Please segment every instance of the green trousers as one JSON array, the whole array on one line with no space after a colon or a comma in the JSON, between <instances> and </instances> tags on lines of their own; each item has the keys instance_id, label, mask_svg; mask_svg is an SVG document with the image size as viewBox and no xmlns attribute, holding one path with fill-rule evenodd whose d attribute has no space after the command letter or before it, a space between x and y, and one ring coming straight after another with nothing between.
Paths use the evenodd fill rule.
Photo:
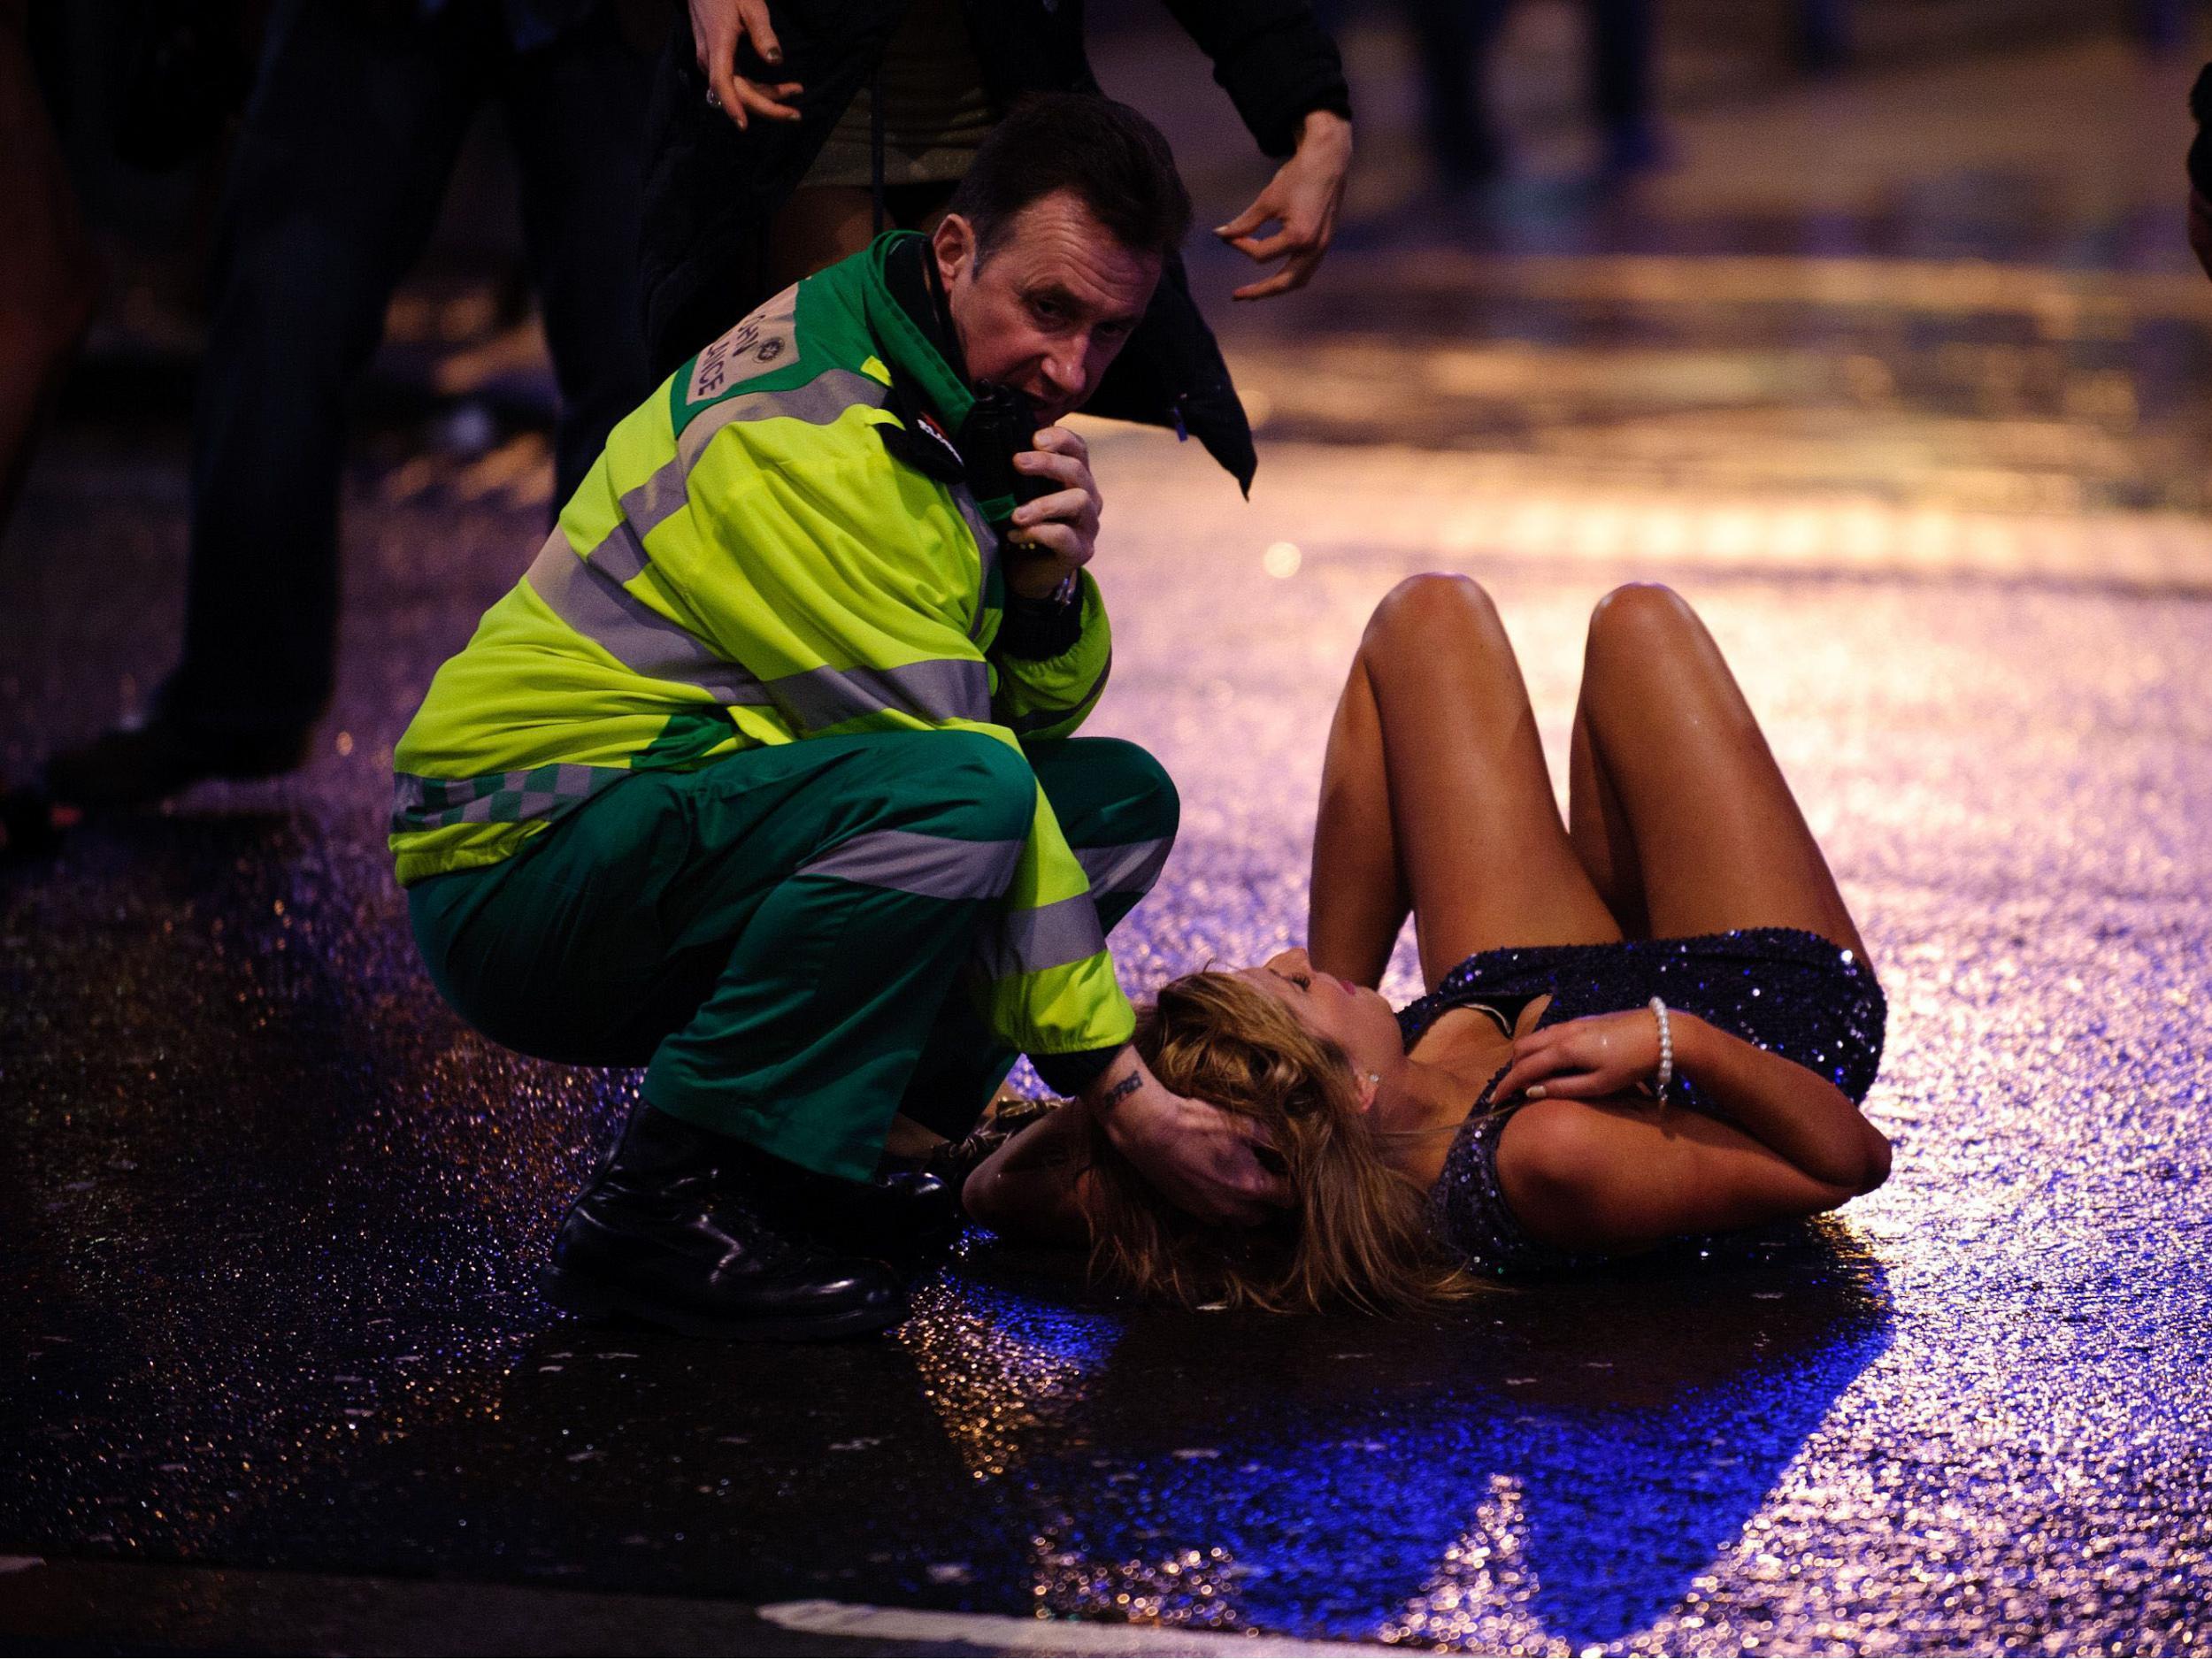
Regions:
<instances>
[{"instance_id":1,"label":"green trousers","mask_svg":"<svg viewBox=\"0 0 2212 1659\"><path fill-rule=\"evenodd\" d=\"M1150 889L1173 842L1179 803L1164 771L1143 749L1115 739L1071 739L1022 753L975 733L902 733L824 738L744 752L694 772L643 772L609 788L496 866L430 878L408 889L415 935L434 982L463 1018L503 1046L565 1064L647 1067L642 1094L654 1107L813 1171L857 1180L873 1171L892 1118L900 1111L950 1137L970 1127L1018 1057L994 1037L966 991L978 928L1009 885L1041 787L1089 879L1102 928L1110 928Z\"/></svg>"}]
</instances>

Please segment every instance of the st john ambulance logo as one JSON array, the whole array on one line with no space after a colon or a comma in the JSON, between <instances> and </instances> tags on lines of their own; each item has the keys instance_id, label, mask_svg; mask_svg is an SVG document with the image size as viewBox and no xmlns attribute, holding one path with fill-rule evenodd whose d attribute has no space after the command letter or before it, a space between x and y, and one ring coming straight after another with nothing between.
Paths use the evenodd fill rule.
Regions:
<instances>
[{"instance_id":1,"label":"st john ambulance logo","mask_svg":"<svg viewBox=\"0 0 2212 1659\"><path fill-rule=\"evenodd\" d=\"M695 405L719 398L777 363L795 346L795 288L779 295L701 350L686 387L686 401Z\"/></svg>"}]
</instances>

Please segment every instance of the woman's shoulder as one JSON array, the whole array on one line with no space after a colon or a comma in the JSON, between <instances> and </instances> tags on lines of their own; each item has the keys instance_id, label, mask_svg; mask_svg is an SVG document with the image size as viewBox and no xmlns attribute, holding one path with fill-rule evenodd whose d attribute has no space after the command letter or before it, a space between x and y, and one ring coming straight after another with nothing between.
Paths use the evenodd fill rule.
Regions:
<instances>
[{"instance_id":1,"label":"woman's shoulder","mask_svg":"<svg viewBox=\"0 0 2212 1659\"><path fill-rule=\"evenodd\" d=\"M1586 1101L1564 1098L1526 1102L1511 1111L1499 1127L1493 1153L1498 1192L1524 1231L1532 1238L1563 1249L1570 1240L1582 1242L1606 1232L1601 1183L1593 1175L1609 1168L1620 1151L1623 1136L1619 1114Z\"/></svg>"},{"instance_id":2,"label":"woman's shoulder","mask_svg":"<svg viewBox=\"0 0 2212 1659\"><path fill-rule=\"evenodd\" d=\"M1547 1155L1536 1144L1548 1133L1540 1127L1533 1141L1525 1141L1518 1125L1540 1102L1494 1112L1478 1111L1455 1142L1432 1194L1431 1214L1437 1234L1463 1266L1480 1275L1505 1279L1564 1271L1588 1264L1595 1259L1547 1243L1529 1229L1508 1184L1519 1187L1526 1170L1523 1152L1532 1149L1539 1159ZM1510 1139L1511 1150L1500 1156Z\"/></svg>"}]
</instances>

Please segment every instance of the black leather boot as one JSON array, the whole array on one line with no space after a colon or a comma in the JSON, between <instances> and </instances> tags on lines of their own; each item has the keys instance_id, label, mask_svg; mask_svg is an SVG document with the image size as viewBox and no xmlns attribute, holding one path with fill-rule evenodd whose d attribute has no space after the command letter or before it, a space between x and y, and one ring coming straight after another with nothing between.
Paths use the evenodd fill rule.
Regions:
<instances>
[{"instance_id":1,"label":"black leather boot","mask_svg":"<svg viewBox=\"0 0 2212 1659\"><path fill-rule=\"evenodd\" d=\"M778 1185L780 1217L787 1217L791 1225L834 1248L849 1250L910 1268L951 1245L965 1224L956 1188L935 1171L918 1162L887 1157L868 1182L859 1183L792 1170Z\"/></svg>"},{"instance_id":2,"label":"black leather boot","mask_svg":"<svg viewBox=\"0 0 2212 1659\"><path fill-rule=\"evenodd\" d=\"M826 1340L879 1331L905 1317L904 1294L887 1268L835 1252L769 1218L778 1209L763 1156L734 1140L701 1130L641 1102L617 1149L575 1204L560 1230L541 1289L557 1306L590 1318L626 1315L693 1335L774 1341Z\"/></svg>"}]
</instances>

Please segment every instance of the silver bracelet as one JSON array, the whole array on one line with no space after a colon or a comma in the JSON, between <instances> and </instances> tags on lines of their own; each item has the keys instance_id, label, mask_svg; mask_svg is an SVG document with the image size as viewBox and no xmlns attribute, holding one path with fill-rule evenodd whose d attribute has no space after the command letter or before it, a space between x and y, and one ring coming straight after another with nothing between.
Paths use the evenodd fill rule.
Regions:
<instances>
[{"instance_id":1,"label":"silver bracelet","mask_svg":"<svg viewBox=\"0 0 2212 1659\"><path fill-rule=\"evenodd\" d=\"M1660 1054L1653 1087L1655 1097L1663 1103L1673 1077L1674 1066L1669 1010L1663 999L1655 995L1650 999L1648 1005L1657 1022Z\"/></svg>"}]
</instances>

